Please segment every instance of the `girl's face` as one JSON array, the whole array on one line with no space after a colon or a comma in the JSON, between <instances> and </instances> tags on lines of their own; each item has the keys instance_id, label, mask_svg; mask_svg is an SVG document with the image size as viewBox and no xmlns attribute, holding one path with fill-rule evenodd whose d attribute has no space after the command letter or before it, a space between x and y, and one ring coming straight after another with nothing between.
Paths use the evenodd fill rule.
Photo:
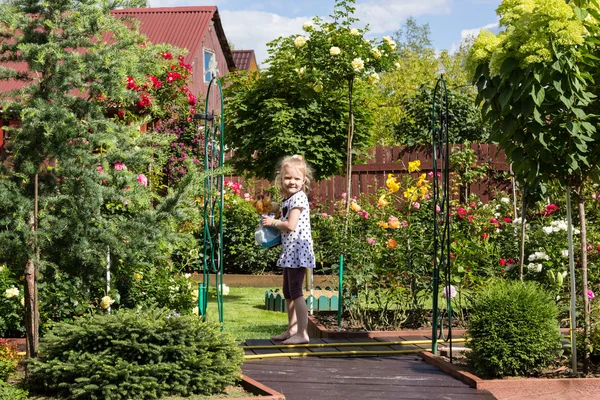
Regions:
<instances>
[{"instance_id":1,"label":"girl's face","mask_svg":"<svg viewBox=\"0 0 600 400\"><path fill-rule=\"evenodd\" d=\"M289 196L290 196L302 190L305 180L305 176L298 168L287 165L282 169L282 180L283 188Z\"/></svg>"}]
</instances>

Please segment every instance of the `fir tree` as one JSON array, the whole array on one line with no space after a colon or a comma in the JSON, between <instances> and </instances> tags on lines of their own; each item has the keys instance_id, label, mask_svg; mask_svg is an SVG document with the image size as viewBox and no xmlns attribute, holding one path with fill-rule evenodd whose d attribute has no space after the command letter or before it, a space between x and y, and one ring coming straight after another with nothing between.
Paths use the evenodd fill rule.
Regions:
<instances>
[{"instance_id":1,"label":"fir tree","mask_svg":"<svg viewBox=\"0 0 600 400\"><path fill-rule=\"evenodd\" d=\"M28 356L37 356L39 321L37 285L39 273L50 267L58 268L82 279L92 291L102 286L107 249L120 261L119 265L155 262L167 252L158 243L175 243L179 239L171 237L173 216L190 196L185 192L175 194L155 208L158 201L148 188L146 175L168 137L157 144L153 135L141 135L137 125L125 123L107 113L112 105L139 103L138 93L126 88L127 77L144 78L156 71L158 49L147 43L134 24L125 24L111 17L103 1L56 1L41 3L27 1L0 5L1 62L12 61L27 64L27 72L0 67L0 79L21 81L24 87L1 96L4 119L21 120L20 126L9 130L10 140L0 170L0 260L16 271L24 267L27 344ZM183 190L193 189L194 177L190 176ZM38 8L36 15L28 14L34 4Z\"/></svg>"}]
</instances>

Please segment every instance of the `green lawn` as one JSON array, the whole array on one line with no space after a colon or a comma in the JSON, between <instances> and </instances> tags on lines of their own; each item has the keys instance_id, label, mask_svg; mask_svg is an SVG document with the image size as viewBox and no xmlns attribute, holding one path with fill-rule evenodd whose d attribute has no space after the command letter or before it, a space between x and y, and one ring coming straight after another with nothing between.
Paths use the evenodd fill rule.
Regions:
<instances>
[{"instance_id":1,"label":"green lawn","mask_svg":"<svg viewBox=\"0 0 600 400\"><path fill-rule=\"evenodd\" d=\"M265 292L270 288L247 288L231 287L228 295L224 297L224 330L231 333L237 340L241 341L247 339L267 339L284 331L287 327L287 314L282 312L268 311L264 309L264 302ZM216 298L210 295L207 310L207 321L219 322Z\"/></svg>"}]
</instances>

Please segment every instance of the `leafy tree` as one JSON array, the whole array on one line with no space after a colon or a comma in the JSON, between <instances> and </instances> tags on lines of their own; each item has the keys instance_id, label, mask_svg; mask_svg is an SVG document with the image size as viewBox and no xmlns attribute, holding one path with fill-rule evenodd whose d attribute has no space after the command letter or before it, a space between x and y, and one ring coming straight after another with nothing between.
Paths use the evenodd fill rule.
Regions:
<instances>
[{"instance_id":1,"label":"leafy tree","mask_svg":"<svg viewBox=\"0 0 600 400\"><path fill-rule=\"evenodd\" d=\"M595 94L598 90L597 45L600 40L598 4L595 0L570 2L558 0L512 1L504 0L497 10L501 24L506 30L497 35L483 30L474 43L469 55L468 64L478 88L478 100L483 103L483 115L492 125L492 140L497 141L513 164L515 175L520 182L544 194L548 181L557 180L567 188L567 200L572 189L578 196L580 218L583 292L587 294L587 251L583 189L585 180L589 178L596 180L600 177L599 162L598 102ZM587 296L583 296L585 329L589 327ZM571 294L573 305L577 293L573 289ZM573 265L573 251L569 261Z\"/></svg>"},{"instance_id":2,"label":"leafy tree","mask_svg":"<svg viewBox=\"0 0 600 400\"><path fill-rule=\"evenodd\" d=\"M404 98L401 103L403 111L395 128L395 132L398 142L409 146L431 144L431 110L433 99L433 91L424 85L414 96ZM475 107L473 96L454 90L448 90L448 106L449 112L452 116L448 134L450 143L463 143L467 141L486 142L489 134L489 126L483 123L479 108Z\"/></svg>"},{"instance_id":3,"label":"leafy tree","mask_svg":"<svg viewBox=\"0 0 600 400\"><path fill-rule=\"evenodd\" d=\"M147 76L158 76L164 65L157 55L165 48L149 45L134 26L128 26L115 19L95 1L74 3L57 1L42 3L38 14L33 16L10 4L0 4L1 60L21 62L28 66L26 73L8 68L0 68L0 79L21 81L24 87L2 95L2 107L6 118L20 119L20 126L9 129L10 141L6 157L0 164L0 258L14 273L24 267L25 303L28 356L35 356L37 352L39 320L37 279L52 280L53 270L65 271L84 282L90 298L99 298L103 290L107 247L115 260L117 272L140 265L152 265L160 261L166 264L169 251L182 240L174 225L183 215L182 208L194 187L192 175L180 193L172 193L160 202L147 184L151 167L161 156L160 147L169 141L169 136L141 135L137 126L144 120L134 119L134 113L107 116L107 106L125 107L129 110L151 108L139 92L128 87L131 78L140 82ZM113 36L110 42L101 40L108 31Z\"/></svg>"}]
</instances>

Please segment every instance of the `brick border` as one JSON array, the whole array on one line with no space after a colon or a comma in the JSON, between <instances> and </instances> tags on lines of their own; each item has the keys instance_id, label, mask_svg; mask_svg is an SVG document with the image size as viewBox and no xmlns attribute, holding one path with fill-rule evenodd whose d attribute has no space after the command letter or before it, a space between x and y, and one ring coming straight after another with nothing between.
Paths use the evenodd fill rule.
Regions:
<instances>
[{"instance_id":1,"label":"brick border","mask_svg":"<svg viewBox=\"0 0 600 400\"><path fill-rule=\"evenodd\" d=\"M242 379L241 386L246 390L251 393L257 396L262 400L285 400L285 396L282 394L255 380L241 373ZM231 400L249 400L256 399L256 397L247 397L243 398L228 399Z\"/></svg>"},{"instance_id":2,"label":"brick border","mask_svg":"<svg viewBox=\"0 0 600 400\"><path fill-rule=\"evenodd\" d=\"M559 378L555 379L543 378L529 378L495 379L486 380L466 371L455 365L427 351L417 353L425 362L436 367L473 388L480 390L486 390L501 399L525 399L530 396L541 399L541 395L549 396L543 398L572 399L580 399L586 396L596 397L600 390L600 378Z\"/></svg>"},{"instance_id":3,"label":"brick border","mask_svg":"<svg viewBox=\"0 0 600 400\"><path fill-rule=\"evenodd\" d=\"M327 330L325 326L320 323L315 316L309 316L308 325L308 335L312 338L366 338L389 337L416 336L431 336L431 329L415 330L383 331L369 331L351 332ZM462 337L466 334L466 330L459 330L457 329L452 331L453 333L453 337Z\"/></svg>"}]
</instances>

